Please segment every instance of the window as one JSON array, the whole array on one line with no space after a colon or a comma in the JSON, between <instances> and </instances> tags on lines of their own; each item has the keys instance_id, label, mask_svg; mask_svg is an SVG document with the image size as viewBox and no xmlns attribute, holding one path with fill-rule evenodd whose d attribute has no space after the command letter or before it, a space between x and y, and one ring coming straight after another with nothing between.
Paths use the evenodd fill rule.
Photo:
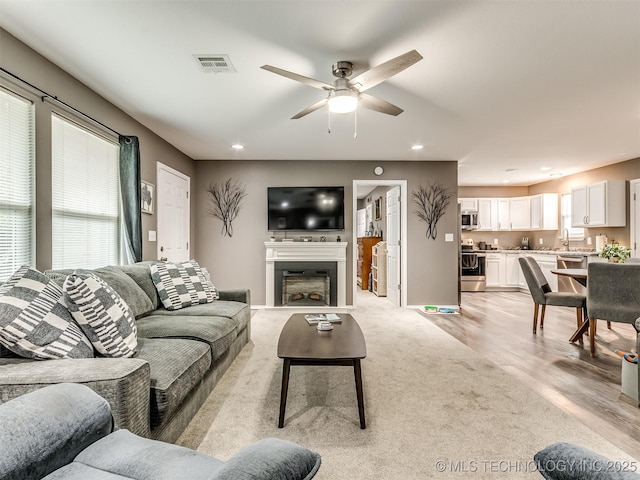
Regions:
<instances>
[{"instance_id":1,"label":"window","mask_svg":"<svg viewBox=\"0 0 640 480\"><path fill-rule=\"evenodd\" d=\"M118 170L119 147L115 141L110 141L70 121L54 114L52 118L52 268L93 268L119 264L120 226L120 200Z\"/></svg>"},{"instance_id":2,"label":"window","mask_svg":"<svg viewBox=\"0 0 640 480\"><path fill-rule=\"evenodd\" d=\"M1 173L0 178L0 282L9 278L22 264L34 265L34 177L35 165L34 108L33 103L0 87L0 169Z\"/></svg>"},{"instance_id":3,"label":"window","mask_svg":"<svg viewBox=\"0 0 640 480\"><path fill-rule=\"evenodd\" d=\"M581 241L584 240L584 228L580 227L571 227L571 209L572 204L571 199L572 198L571 193L561 195L561 232L560 238L566 239L566 230L568 230L569 236L569 240Z\"/></svg>"}]
</instances>

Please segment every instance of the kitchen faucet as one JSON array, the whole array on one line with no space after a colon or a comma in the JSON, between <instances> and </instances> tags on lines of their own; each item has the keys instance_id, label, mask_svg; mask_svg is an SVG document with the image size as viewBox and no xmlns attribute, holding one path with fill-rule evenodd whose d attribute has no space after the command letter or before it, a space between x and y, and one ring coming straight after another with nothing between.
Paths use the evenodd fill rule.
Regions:
<instances>
[{"instance_id":1,"label":"kitchen faucet","mask_svg":"<svg viewBox=\"0 0 640 480\"><path fill-rule=\"evenodd\" d=\"M566 251L570 251L570 238L569 231L566 227L563 231L563 238L562 245L566 247Z\"/></svg>"}]
</instances>

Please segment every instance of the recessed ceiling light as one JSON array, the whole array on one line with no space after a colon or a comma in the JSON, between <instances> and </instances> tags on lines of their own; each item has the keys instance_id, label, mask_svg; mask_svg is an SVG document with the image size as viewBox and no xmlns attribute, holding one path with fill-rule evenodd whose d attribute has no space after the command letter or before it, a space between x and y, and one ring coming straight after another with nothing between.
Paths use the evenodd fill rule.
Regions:
<instances>
[{"instance_id":1,"label":"recessed ceiling light","mask_svg":"<svg viewBox=\"0 0 640 480\"><path fill-rule=\"evenodd\" d=\"M236 143L237 144L234 144L230 147L232 148L239 151L244 149L244 146Z\"/></svg>"},{"instance_id":2,"label":"recessed ceiling light","mask_svg":"<svg viewBox=\"0 0 640 480\"><path fill-rule=\"evenodd\" d=\"M508 183L511 181L509 180L502 180L502 183Z\"/></svg>"},{"instance_id":3,"label":"recessed ceiling light","mask_svg":"<svg viewBox=\"0 0 640 480\"><path fill-rule=\"evenodd\" d=\"M552 169L554 167L544 166L546 167L541 167L540 170L543 171L548 171Z\"/></svg>"},{"instance_id":4,"label":"recessed ceiling light","mask_svg":"<svg viewBox=\"0 0 640 480\"><path fill-rule=\"evenodd\" d=\"M422 150L424 148L423 145L417 144L411 147L412 150L417 151Z\"/></svg>"}]
</instances>

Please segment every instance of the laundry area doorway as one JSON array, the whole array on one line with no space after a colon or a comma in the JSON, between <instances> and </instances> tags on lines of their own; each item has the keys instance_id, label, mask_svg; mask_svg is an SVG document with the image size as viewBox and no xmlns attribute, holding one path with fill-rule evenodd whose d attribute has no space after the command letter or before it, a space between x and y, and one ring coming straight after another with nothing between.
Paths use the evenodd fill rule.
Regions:
<instances>
[{"instance_id":1,"label":"laundry area doorway","mask_svg":"<svg viewBox=\"0 0 640 480\"><path fill-rule=\"evenodd\" d=\"M352 251L353 279L353 303L356 307L358 293L365 291L383 298L397 306L407 306L406 283L407 264L406 260L407 186L406 180L353 180L353 247Z\"/></svg>"}]
</instances>

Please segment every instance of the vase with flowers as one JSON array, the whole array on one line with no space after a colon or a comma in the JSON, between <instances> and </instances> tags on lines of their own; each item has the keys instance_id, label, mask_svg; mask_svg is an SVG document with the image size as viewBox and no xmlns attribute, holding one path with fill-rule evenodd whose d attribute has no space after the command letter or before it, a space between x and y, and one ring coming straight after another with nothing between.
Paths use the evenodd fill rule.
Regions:
<instances>
[{"instance_id":1,"label":"vase with flowers","mask_svg":"<svg viewBox=\"0 0 640 480\"><path fill-rule=\"evenodd\" d=\"M628 247L622 246L618 244L607 244L598 255L602 258L607 258L611 262L620 263L624 263L627 258L629 258L631 251Z\"/></svg>"}]
</instances>

